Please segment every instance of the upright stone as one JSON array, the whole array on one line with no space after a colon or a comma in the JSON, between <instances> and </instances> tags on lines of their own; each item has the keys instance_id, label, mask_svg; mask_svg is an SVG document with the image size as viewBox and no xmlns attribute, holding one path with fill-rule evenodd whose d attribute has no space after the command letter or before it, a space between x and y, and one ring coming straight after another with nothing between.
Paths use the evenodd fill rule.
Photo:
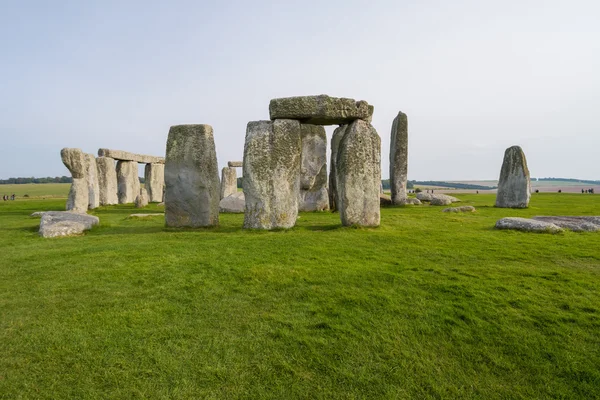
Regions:
<instances>
[{"instance_id":1,"label":"upright stone","mask_svg":"<svg viewBox=\"0 0 600 400\"><path fill-rule=\"evenodd\" d=\"M357 101L353 99L345 98L337 98L324 95L319 95L315 96L304 96L273 99L270 101L269 110L271 120L282 119L295 119L307 124L327 125L342 124L347 124L357 119L361 119L370 122L374 108L365 101Z\"/></svg>"},{"instance_id":2,"label":"upright stone","mask_svg":"<svg viewBox=\"0 0 600 400\"><path fill-rule=\"evenodd\" d=\"M117 194L118 190L116 168L114 159L107 157L96 157L96 163L98 175L99 191L99 199L100 205L111 205L118 204L118 198Z\"/></svg>"},{"instance_id":3,"label":"upright stone","mask_svg":"<svg viewBox=\"0 0 600 400\"><path fill-rule=\"evenodd\" d=\"M375 129L368 122L357 120L350 124L339 145L336 169L337 201L343 226L380 226L380 191L381 171L380 164L381 140Z\"/></svg>"},{"instance_id":4,"label":"upright stone","mask_svg":"<svg viewBox=\"0 0 600 400\"><path fill-rule=\"evenodd\" d=\"M408 130L407 115L400 111L392 123L390 150L390 179L392 203L396 205L405 204L408 198L407 193L408 152Z\"/></svg>"},{"instance_id":5,"label":"upright stone","mask_svg":"<svg viewBox=\"0 0 600 400\"><path fill-rule=\"evenodd\" d=\"M327 142L326 133L324 127L317 125L301 124L301 139L302 143L301 158L300 181L299 211L323 211L329 209L329 202L327 186Z\"/></svg>"},{"instance_id":6,"label":"upright stone","mask_svg":"<svg viewBox=\"0 0 600 400\"><path fill-rule=\"evenodd\" d=\"M227 197L237 192L237 173L235 167L225 167L222 169L221 182L220 199Z\"/></svg>"},{"instance_id":7,"label":"upright stone","mask_svg":"<svg viewBox=\"0 0 600 400\"><path fill-rule=\"evenodd\" d=\"M282 119L273 121L257 121L248 123L246 133L243 163L243 189L245 197L245 207L244 228L258 229L290 228L295 225L298 211L298 202L300 182L301 140L300 125L299 121Z\"/></svg>"},{"instance_id":8,"label":"upright stone","mask_svg":"<svg viewBox=\"0 0 600 400\"><path fill-rule=\"evenodd\" d=\"M343 125L335 129L331 141L330 169L329 180L329 202L330 210L334 211L338 210L337 197L336 169L338 152L340 143L347 130L348 125Z\"/></svg>"},{"instance_id":9,"label":"upright stone","mask_svg":"<svg viewBox=\"0 0 600 400\"><path fill-rule=\"evenodd\" d=\"M145 165L145 187L147 191L148 197L149 202L161 202L163 197L164 185L164 164L156 163L149 163Z\"/></svg>"},{"instance_id":10,"label":"upright stone","mask_svg":"<svg viewBox=\"0 0 600 400\"><path fill-rule=\"evenodd\" d=\"M87 163L85 154L79 149L75 148L63 148L61 151L61 157L63 164L70 170L72 177L72 182L65 210L84 213L88 210L89 196Z\"/></svg>"},{"instance_id":11,"label":"upright stone","mask_svg":"<svg viewBox=\"0 0 600 400\"><path fill-rule=\"evenodd\" d=\"M527 208L530 200L531 192L530 175L524 153L519 146L512 146L506 150L500 175L497 193L496 203L496 207L505 208Z\"/></svg>"},{"instance_id":12,"label":"upright stone","mask_svg":"<svg viewBox=\"0 0 600 400\"><path fill-rule=\"evenodd\" d=\"M147 206L149 201L148 193L147 192L146 188L140 188L139 193L135 200L135 204L136 208L142 208Z\"/></svg>"},{"instance_id":13,"label":"upright stone","mask_svg":"<svg viewBox=\"0 0 600 400\"><path fill-rule=\"evenodd\" d=\"M118 200L119 204L125 204L134 203L136 198L139 193L140 185L138 173L138 163L134 161L118 161L116 169L118 188Z\"/></svg>"},{"instance_id":14,"label":"upright stone","mask_svg":"<svg viewBox=\"0 0 600 400\"><path fill-rule=\"evenodd\" d=\"M172 227L202 227L218 225L219 217L220 186L216 153L212 127L208 125L179 125L170 127L166 148L165 175L166 190L165 195L165 213L166 225Z\"/></svg>"},{"instance_id":15,"label":"upright stone","mask_svg":"<svg viewBox=\"0 0 600 400\"><path fill-rule=\"evenodd\" d=\"M88 188L89 192L88 205L88 209L93 209L98 208L100 204L99 193L99 183L98 172L95 158L94 154L85 154L87 167Z\"/></svg>"}]
</instances>

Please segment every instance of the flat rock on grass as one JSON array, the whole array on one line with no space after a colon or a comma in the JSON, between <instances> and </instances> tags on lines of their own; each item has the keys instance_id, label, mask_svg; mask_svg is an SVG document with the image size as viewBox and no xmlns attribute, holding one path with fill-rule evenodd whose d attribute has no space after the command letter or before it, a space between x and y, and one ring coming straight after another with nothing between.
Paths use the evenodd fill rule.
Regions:
<instances>
[{"instance_id":1,"label":"flat rock on grass","mask_svg":"<svg viewBox=\"0 0 600 400\"><path fill-rule=\"evenodd\" d=\"M550 223L565 229L568 229L575 232L595 232L600 231L600 216L536 216L532 219L539 221Z\"/></svg>"},{"instance_id":2,"label":"flat rock on grass","mask_svg":"<svg viewBox=\"0 0 600 400\"><path fill-rule=\"evenodd\" d=\"M159 216L164 216L164 213L135 213L137 214L132 214L131 213L130 218L145 218Z\"/></svg>"},{"instance_id":3,"label":"flat rock on grass","mask_svg":"<svg viewBox=\"0 0 600 400\"><path fill-rule=\"evenodd\" d=\"M243 213L245 209L245 197L243 192L236 192L222 199L219 204L220 212L223 213Z\"/></svg>"},{"instance_id":4,"label":"flat rock on grass","mask_svg":"<svg viewBox=\"0 0 600 400\"><path fill-rule=\"evenodd\" d=\"M444 212L458 213L463 212L474 212L476 211L475 207L471 206L463 206L459 207L453 207L442 210Z\"/></svg>"},{"instance_id":5,"label":"flat rock on grass","mask_svg":"<svg viewBox=\"0 0 600 400\"><path fill-rule=\"evenodd\" d=\"M99 223L99 218L95 216L79 213L64 211L51 211L47 212L44 212L40 223L39 235L45 238L78 235L91 228Z\"/></svg>"},{"instance_id":6,"label":"flat rock on grass","mask_svg":"<svg viewBox=\"0 0 600 400\"><path fill-rule=\"evenodd\" d=\"M515 217L505 217L496 222L495 229L506 229L517 230L527 232L531 232L554 233L562 232L562 228L552 223L531 219Z\"/></svg>"}]
</instances>

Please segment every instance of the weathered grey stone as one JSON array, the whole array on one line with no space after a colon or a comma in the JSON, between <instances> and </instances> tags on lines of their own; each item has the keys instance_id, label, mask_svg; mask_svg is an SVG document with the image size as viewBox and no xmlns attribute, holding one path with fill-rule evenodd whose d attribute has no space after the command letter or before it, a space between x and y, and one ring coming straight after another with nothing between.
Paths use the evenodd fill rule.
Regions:
<instances>
[{"instance_id":1,"label":"weathered grey stone","mask_svg":"<svg viewBox=\"0 0 600 400\"><path fill-rule=\"evenodd\" d=\"M407 198L404 203L410 205L421 205L422 203L419 199L415 198Z\"/></svg>"},{"instance_id":2,"label":"weathered grey stone","mask_svg":"<svg viewBox=\"0 0 600 400\"><path fill-rule=\"evenodd\" d=\"M536 216L532 219L540 221L551 223L565 229L568 229L575 232L595 232L600 231L600 217L584 216Z\"/></svg>"},{"instance_id":3,"label":"weathered grey stone","mask_svg":"<svg viewBox=\"0 0 600 400\"><path fill-rule=\"evenodd\" d=\"M435 199L438 199L434 205L439 205L450 204L456 202L460 202L461 200L455 197L443 194L434 194L422 192L416 195L417 199L423 202L431 202Z\"/></svg>"},{"instance_id":4,"label":"weathered grey stone","mask_svg":"<svg viewBox=\"0 0 600 400\"><path fill-rule=\"evenodd\" d=\"M243 192L236 192L222 199L219 204L220 212L223 213L243 213L245 209L245 197Z\"/></svg>"},{"instance_id":5,"label":"weathered grey stone","mask_svg":"<svg viewBox=\"0 0 600 400\"><path fill-rule=\"evenodd\" d=\"M321 125L347 124L359 119L370 121L373 113L373 107L369 105L366 101L357 101L347 98L337 98L324 95L318 95L316 96L304 96L284 98L272 99L269 106L270 116L271 120L280 119L292 119L299 120L303 123Z\"/></svg>"},{"instance_id":6,"label":"weathered grey stone","mask_svg":"<svg viewBox=\"0 0 600 400\"><path fill-rule=\"evenodd\" d=\"M148 194L148 202L161 202L163 198L164 186L164 164L153 163L151 164L146 164L145 169L145 182L144 184Z\"/></svg>"},{"instance_id":7,"label":"weathered grey stone","mask_svg":"<svg viewBox=\"0 0 600 400\"><path fill-rule=\"evenodd\" d=\"M219 217L220 184L213 129L210 125L178 125L170 128L167 144L165 168L165 181L166 185L165 204L165 213L166 225L172 227L205 227L218 225Z\"/></svg>"},{"instance_id":8,"label":"weathered grey stone","mask_svg":"<svg viewBox=\"0 0 600 400\"><path fill-rule=\"evenodd\" d=\"M337 200L336 167L339 145L348 128L348 125L343 125L337 128L336 128L332 136L331 143L330 167L329 182L329 206L331 211L338 211Z\"/></svg>"},{"instance_id":9,"label":"weathered grey stone","mask_svg":"<svg viewBox=\"0 0 600 400\"><path fill-rule=\"evenodd\" d=\"M163 217L164 215L164 213L136 213L134 214L130 214L129 218L144 218L159 217L157 216Z\"/></svg>"},{"instance_id":10,"label":"weathered grey stone","mask_svg":"<svg viewBox=\"0 0 600 400\"><path fill-rule=\"evenodd\" d=\"M40 224L39 235L46 238L53 237L68 236L80 234L85 230L89 230L100 222L98 217L85 214L73 212L50 211L43 213Z\"/></svg>"},{"instance_id":11,"label":"weathered grey stone","mask_svg":"<svg viewBox=\"0 0 600 400\"><path fill-rule=\"evenodd\" d=\"M416 194L416 198L422 202L430 202L432 198L432 195L428 193L424 192L421 192Z\"/></svg>"},{"instance_id":12,"label":"weathered grey stone","mask_svg":"<svg viewBox=\"0 0 600 400\"><path fill-rule=\"evenodd\" d=\"M297 216L300 181L301 141L300 125L298 121L282 119L273 121L257 121L248 123L245 141L243 167L243 189L245 197L245 205L244 228L259 229L290 228L294 226Z\"/></svg>"},{"instance_id":13,"label":"weathered grey stone","mask_svg":"<svg viewBox=\"0 0 600 400\"><path fill-rule=\"evenodd\" d=\"M118 161L116 169L118 188L118 200L119 204L125 204L134 203L140 189L140 183L138 173L138 164L134 161Z\"/></svg>"},{"instance_id":14,"label":"weathered grey stone","mask_svg":"<svg viewBox=\"0 0 600 400\"><path fill-rule=\"evenodd\" d=\"M96 163L98 176L99 190L99 201L100 205L111 205L118 204L118 198L117 194L118 190L116 168L114 159L107 157L96 157Z\"/></svg>"},{"instance_id":15,"label":"weathered grey stone","mask_svg":"<svg viewBox=\"0 0 600 400\"><path fill-rule=\"evenodd\" d=\"M135 204L136 208L142 208L147 206L148 204L148 197L147 190L144 188L140 188L139 193L135 200Z\"/></svg>"},{"instance_id":16,"label":"weathered grey stone","mask_svg":"<svg viewBox=\"0 0 600 400\"><path fill-rule=\"evenodd\" d=\"M380 192L381 171L380 164L381 140L375 129L368 122L357 120L350 124L339 145L336 166L337 201L343 226L378 226L380 222Z\"/></svg>"},{"instance_id":17,"label":"weathered grey stone","mask_svg":"<svg viewBox=\"0 0 600 400\"><path fill-rule=\"evenodd\" d=\"M107 149L102 148L98 150L98 156L105 157L109 157L121 161L134 161L138 163L150 164L155 163L159 163L164 164L165 160L163 157L158 157L154 156L137 154L119 150Z\"/></svg>"},{"instance_id":18,"label":"weathered grey stone","mask_svg":"<svg viewBox=\"0 0 600 400\"><path fill-rule=\"evenodd\" d=\"M224 167L222 170L221 178L220 195L220 199L227 197L237 192L237 175L236 168L232 167Z\"/></svg>"},{"instance_id":19,"label":"weathered grey stone","mask_svg":"<svg viewBox=\"0 0 600 400\"><path fill-rule=\"evenodd\" d=\"M301 139L302 143L301 158L300 180L299 211L323 211L329 209L329 200L327 188L327 141L325 129L321 126L306 124L301 124Z\"/></svg>"},{"instance_id":20,"label":"weathered grey stone","mask_svg":"<svg viewBox=\"0 0 600 400\"><path fill-rule=\"evenodd\" d=\"M243 162L241 161L229 161L228 163L228 167L233 168L239 168L243 167Z\"/></svg>"},{"instance_id":21,"label":"weathered grey stone","mask_svg":"<svg viewBox=\"0 0 600 400\"><path fill-rule=\"evenodd\" d=\"M437 196L432 196L432 198L430 202L430 205L435 206L443 206L452 204L452 203L451 199L447 197Z\"/></svg>"},{"instance_id":22,"label":"weathered grey stone","mask_svg":"<svg viewBox=\"0 0 600 400\"><path fill-rule=\"evenodd\" d=\"M93 209L98 208L100 204L99 181L98 173L95 156L92 154L85 154L86 161L88 186L89 193L88 198L88 209Z\"/></svg>"},{"instance_id":23,"label":"weathered grey stone","mask_svg":"<svg viewBox=\"0 0 600 400\"><path fill-rule=\"evenodd\" d=\"M86 157L84 153L80 149L72 148L63 148L61 151L61 158L64 164L70 171L73 179L66 206L66 210L83 213L87 212L89 201L88 172Z\"/></svg>"},{"instance_id":24,"label":"weathered grey stone","mask_svg":"<svg viewBox=\"0 0 600 400\"><path fill-rule=\"evenodd\" d=\"M505 151L504 158L499 180L495 207L506 208L527 208L529 204L531 193L530 175L525 156L522 150L519 146L512 146Z\"/></svg>"},{"instance_id":25,"label":"weathered grey stone","mask_svg":"<svg viewBox=\"0 0 600 400\"><path fill-rule=\"evenodd\" d=\"M380 206L387 206L392 205L392 200L390 196L382 193L380 193Z\"/></svg>"},{"instance_id":26,"label":"weathered grey stone","mask_svg":"<svg viewBox=\"0 0 600 400\"><path fill-rule=\"evenodd\" d=\"M408 124L406 114L399 112L392 124L390 148L390 174L391 196L394 204L406 204L407 194L408 160Z\"/></svg>"},{"instance_id":27,"label":"weathered grey stone","mask_svg":"<svg viewBox=\"0 0 600 400\"><path fill-rule=\"evenodd\" d=\"M496 222L495 229L509 229L530 232L557 233L563 231L560 227L552 223L538 221L531 219L515 217L505 217Z\"/></svg>"},{"instance_id":28,"label":"weathered grey stone","mask_svg":"<svg viewBox=\"0 0 600 400\"><path fill-rule=\"evenodd\" d=\"M469 212L474 212L476 211L475 207L471 206L460 206L462 207L457 207L447 208L441 211L446 212L454 213Z\"/></svg>"}]
</instances>

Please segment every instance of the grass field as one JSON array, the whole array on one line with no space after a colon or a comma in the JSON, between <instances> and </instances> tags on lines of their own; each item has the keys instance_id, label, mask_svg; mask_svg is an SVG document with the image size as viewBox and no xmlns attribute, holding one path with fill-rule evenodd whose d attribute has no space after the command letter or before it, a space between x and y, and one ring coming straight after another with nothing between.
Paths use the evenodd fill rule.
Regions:
<instances>
[{"instance_id":1,"label":"grass field","mask_svg":"<svg viewBox=\"0 0 600 400\"><path fill-rule=\"evenodd\" d=\"M64 200L31 200L0 203L0 399L168 398L387 399L596 399L600 398L600 233L529 234L492 229L496 220L505 216L557 215L600 215L600 196L541 194L533 195L530 210L495 209L492 195L464 195L464 203L477 206L477 213L462 215L441 213L441 208L426 206L382 209L382 226L376 229L341 228L337 213L302 213L297 227L289 231L255 232L241 230L243 215L222 215L220 228L195 230L166 229L162 217L139 220L127 217L137 210L130 206L104 207L94 211L102 224L80 238L40 239L36 232L40 220L29 217L32 211L64 209Z\"/></svg>"},{"instance_id":2,"label":"grass field","mask_svg":"<svg viewBox=\"0 0 600 400\"><path fill-rule=\"evenodd\" d=\"M18 199L23 199L26 195L30 198L67 198L71 184L67 183L39 184L30 183L32 184L6 184L0 185L0 195L10 195L15 194Z\"/></svg>"}]
</instances>

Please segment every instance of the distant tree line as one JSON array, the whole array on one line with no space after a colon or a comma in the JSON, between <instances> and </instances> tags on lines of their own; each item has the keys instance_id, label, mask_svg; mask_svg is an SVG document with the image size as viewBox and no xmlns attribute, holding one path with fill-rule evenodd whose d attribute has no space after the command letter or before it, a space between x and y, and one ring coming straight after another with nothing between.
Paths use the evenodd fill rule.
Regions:
<instances>
[{"instance_id":1,"label":"distant tree line","mask_svg":"<svg viewBox=\"0 0 600 400\"><path fill-rule=\"evenodd\" d=\"M571 182L589 184L596 185L600 185L600 180L584 180L578 179L560 178L549 177L545 178L535 178L539 181L560 181Z\"/></svg>"},{"instance_id":2,"label":"distant tree line","mask_svg":"<svg viewBox=\"0 0 600 400\"><path fill-rule=\"evenodd\" d=\"M27 177L11 178L0 180L0 184L20 184L41 183L39 184L46 183L72 183L72 177L63 176L61 177L47 177L41 178Z\"/></svg>"}]
</instances>

